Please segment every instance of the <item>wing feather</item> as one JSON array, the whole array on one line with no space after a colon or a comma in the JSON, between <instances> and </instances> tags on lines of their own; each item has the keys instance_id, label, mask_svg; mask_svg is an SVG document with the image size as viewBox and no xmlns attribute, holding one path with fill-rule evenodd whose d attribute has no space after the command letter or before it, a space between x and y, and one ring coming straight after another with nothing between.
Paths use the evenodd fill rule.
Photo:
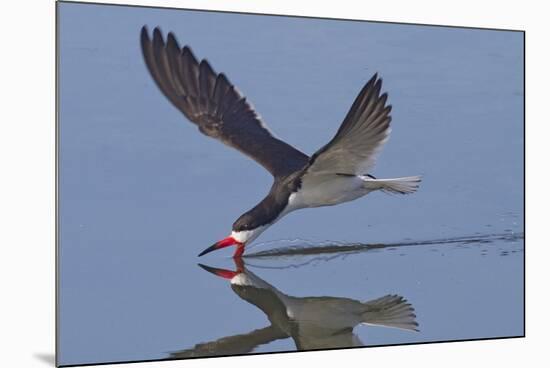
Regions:
<instances>
[{"instance_id":1,"label":"wing feather","mask_svg":"<svg viewBox=\"0 0 550 368\"><path fill-rule=\"evenodd\" d=\"M282 177L303 169L308 163L309 157L295 148L273 136L249 103L229 81L223 73L217 74L206 60L198 61L188 46L181 48L173 34L169 33L165 42L159 28L154 28L152 40L145 25L141 32L141 44L144 60L152 77L165 96L192 122L196 124L202 133L217 139L249 156L263 166L275 177Z\"/></svg>"},{"instance_id":2,"label":"wing feather","mask_svg":"<svg viewBox=\"0 0 550 368\"><path fill-rule=\"evenodd\" d=\"M374 166L376 156L388 138L391 130L390 126L391 118L391 106L386 106L388 95L384 93L380 95L382 80L375 74L361 90L333 139L314 154L311 158L305 174L339 174L362 175Z\"/></svg>"}]
</instances>

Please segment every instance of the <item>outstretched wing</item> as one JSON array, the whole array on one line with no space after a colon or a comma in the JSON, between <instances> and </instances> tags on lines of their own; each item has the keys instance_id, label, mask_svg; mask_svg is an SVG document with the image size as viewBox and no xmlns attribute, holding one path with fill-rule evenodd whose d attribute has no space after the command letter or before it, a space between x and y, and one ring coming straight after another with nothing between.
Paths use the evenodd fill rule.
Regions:
<instances>
[{"instance_id":1,"label":"outstretched wing","mask_svg":"<svg viewBox=\"0 0 550 368\"><path fill-rule=\"evenodd\" d=\"M229 81L223 73L217 74L205 59L199 63L188 46L180 48L173 34L169 32L166 43L158 27L154 29L152 41L149 37L147 28L143 26L141 33L141 45L145 62L153 78L164 95L192 122L196 124L201 132L226 144L244 153L262 165L275 177L284 176L300 169L307 165L309 157L286 143L274 137L248 102Z\"/></svg>"},{"instance_id":2,"label":"outstretched wing","mask_svg":"<svg viewBox=\"0 0 550 368\"><path fill-rule=\"evenodd\" d=\"M387 93L380 95L382 80L375 74L367 83L360 92L333 139L312 156L305 174L338 174L361 175L366 174L374 165L377 154L389 137L391 117L390 116L391 106L386 106Z\"/></svg>"}]
</instances>

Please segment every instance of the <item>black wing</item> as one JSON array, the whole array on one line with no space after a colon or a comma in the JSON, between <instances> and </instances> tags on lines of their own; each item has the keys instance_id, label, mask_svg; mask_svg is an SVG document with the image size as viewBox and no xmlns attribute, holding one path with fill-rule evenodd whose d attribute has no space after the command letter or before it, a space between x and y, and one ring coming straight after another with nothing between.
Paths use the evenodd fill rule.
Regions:
<instances>
[{"instance_id":1,"label":"black wing","mask_svg":"<svg viewBox=\"0 0 550 368\"><path fill-rule=\"evenodd\" d=\"M145 62L153 78L164 95L192 122L198 125L201 132L226 144L244 153L262 165L275 177L287 175L302 168L307 164L309 157L286 143L274 137L248 102L229 81L223 73L217 74L205 59L199 63L188 46L180 48L173 34L169 32L166 43L158 27L154 29L152 41L149 37L147 28L143 26L141 33L141 45Z\"/></svg>"}]
</instances>

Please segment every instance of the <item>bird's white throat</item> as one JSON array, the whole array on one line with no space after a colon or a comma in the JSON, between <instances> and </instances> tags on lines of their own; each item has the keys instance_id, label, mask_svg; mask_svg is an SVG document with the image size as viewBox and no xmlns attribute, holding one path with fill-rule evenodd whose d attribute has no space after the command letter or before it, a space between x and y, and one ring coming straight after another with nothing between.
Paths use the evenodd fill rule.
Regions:
<instances>
[{"instance_id":1,"label":"bird's white throat","mask_svg":"<svg viewBox=\"0 0 550 368\"><path fill-rule=\"evenodd\" d=\"M265 225L255 228L255 229L239 231L232 231L231 236L232 238L241 243L245 244L251 242L256 239L259 235L269 227L269 225Z\"/></svg>"}]
</instances>

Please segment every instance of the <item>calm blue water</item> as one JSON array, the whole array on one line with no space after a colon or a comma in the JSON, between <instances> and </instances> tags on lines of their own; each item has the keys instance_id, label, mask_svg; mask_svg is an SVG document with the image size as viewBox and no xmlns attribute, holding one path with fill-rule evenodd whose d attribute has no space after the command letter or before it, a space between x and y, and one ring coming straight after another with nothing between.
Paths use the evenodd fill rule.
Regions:
<instances>
[{"instance_id":1,"label":"calm blue water","mask_svg":"<svg viewBox=\"0 0 550 368\"><path fill-rule=\"evenodd\" d=\"M419 332L377 326L357 325L350 336L359 346L523 335L523 37L522 33L150 9L60 3L59 8L60 239L59 258L59 363L70 364L167 358L172 357L295 350L306 339L320 341L323 333L263 311L257 304L305 306L334 326L344 326L351 304L332 310L314 295L366 302L392 293L404 297L415 311ZM199 260L209 266L235 271L230 249L197 259L197 253L229 233L232 222L264 196L272 182L267 171L236 151L200 134L162 95L147 72L139 48L139 31L144 24L175 32L181 44L190 44L198 58L207 57L216 70L225 72L254 105L271 129L279 136L310 155L332 137L361 87L376 72L380 72L393 109L393 132L372 173L379 178L423 174L420 192L410 196L390 196L378 193L344 205L294 212L264 233L250 249L250 253L271 251L271 257L247 257L245 268L263 282L262 287L239 288L197 266ZM329 252L331 245L347 246L348 252ZM292 254L303 247L315 250L314 254ZM246 301L248 294L260 295Z\"/></svg>"}]
</instances>

